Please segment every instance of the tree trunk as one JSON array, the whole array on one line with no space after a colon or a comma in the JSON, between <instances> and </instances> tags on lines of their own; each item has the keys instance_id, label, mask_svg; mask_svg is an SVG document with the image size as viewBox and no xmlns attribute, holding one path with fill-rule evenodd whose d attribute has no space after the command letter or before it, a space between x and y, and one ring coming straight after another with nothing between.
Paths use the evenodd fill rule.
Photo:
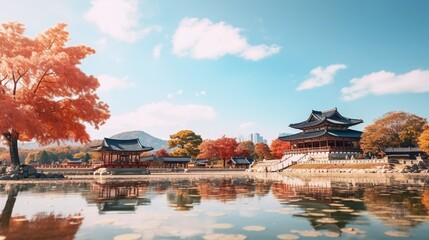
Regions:
<instances>
[{"instance_id":1,"label":"tree trunk","mask_svg":"<svg viewBox=\"0 0 429 240\"><path fill-rule=\"evenodd\" d=\"M16 166L20 165L20 161L18 151L18 141L19 133L16 131L12 129L12 131L10 132L3 133L3 135L7 142L9 149L11 159L11 163L15 165Z\"/></svg>"}]
</instances>

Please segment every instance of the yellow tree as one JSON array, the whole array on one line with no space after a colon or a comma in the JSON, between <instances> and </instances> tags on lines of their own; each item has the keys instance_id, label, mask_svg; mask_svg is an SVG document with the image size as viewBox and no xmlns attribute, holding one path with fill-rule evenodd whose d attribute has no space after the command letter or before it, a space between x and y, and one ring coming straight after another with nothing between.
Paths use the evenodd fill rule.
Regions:
<instances>
[{"instance_id":1,"label":"yellow tree","mask_svg":"<svg viewBox=\"0 0 429 240\"><path fill-rule=\"evenodd\" d=\"M418 144L420 149L425 152L429 154L429 128L428 128L420 135Z\"/></svg>"},{"instance_id":2,"label":"yellow tree","mask_svg":"<svg viewBox=\"0 0 429 240\"><path fill-rule=\"evenodd\" d=\"M174 134L170 135L170 139L168 142L168 146L171 150L171 148L176 148L171 153L172 155L181 156L185 156L196 157L199 153L200 152L199 147L202 142L202 140L201 136L194 133L193 131L189 130L182 130Z\"/></svg>"},{"instance_id":3,"label":"yellow tree","mask_svg":"<svg viewBox=\"0 0 429 240\"><path fill-rule=\"evenodd\" d=\"M398 111L400 112L391 112L387 113L380 118L375 120L373 123L365 128L361 137L360 145L363 151L366 153L378 154L382 152L385 147L413 147L417 146L418 138L423 131L427 126L427 120L414 114Z\"/></svg>"},{"instance_id":4,"label":"yellow tree","mask_svg":"<svg viewBox=\"0 0 429 240\"><path fill-rule=\"evenodd\" d=\"M16 165L20 164L17 144L18 140L24 141L33 139L42 144L46 144L63 140L72 140L82 142L90 141L85 126L85 122L97 128L109 118L108 106L100 101L95 91L99 85L98 81L95 77L86 75L79 67L81 60L94 53L94 50L86 46L65 46L70 37L65 28L67 24L59 24L37 35L34 39L24 36L24 25L18 22L4 23L0 28L0 103L2 116L0 120L0 133L8 145L12 163Z\"/></svg>"}]
</instances>

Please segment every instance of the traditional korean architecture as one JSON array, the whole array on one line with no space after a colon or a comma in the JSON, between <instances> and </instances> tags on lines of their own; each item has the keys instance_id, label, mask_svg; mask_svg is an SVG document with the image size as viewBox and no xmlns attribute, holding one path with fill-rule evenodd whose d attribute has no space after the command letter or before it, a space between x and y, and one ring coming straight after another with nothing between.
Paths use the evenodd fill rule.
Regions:
<instances>
[{"instance_id":1,"label":"traditional korean architecture","mask_svg":"<svg viewBox=\"0 0 429 240\"><path fill-rule=\"evenodd\" d=\"M227 163L230 167L235 168L248 168L249 166L253 161L246 158L244 158L232 157Z\"/></svg>"},{"instance_id":2,"label":"traditional korean architecture","mask_svg":"<svg viewBox=\"0 0 429 240\"><path fill-rule=\"evenodd\" d=\"M164 167L169 168L188 168L188 164L190 163L191 159L190 157L186 156L161 156L163 157L158 157L158 160L162 161L164 165Z\"/></svg>"},{"instance_id":3,"label":"traditional korean architecture","mask_svg":"<svg viewBox=\"0 0 429 240\"><path fill-rule=\"evenodd\" d=\"M102 167L119 167L123 168L134 167L147 167L147 162L141 162L140 157L141 153L153 150L153 147L146 147L142 145L138 139L116 139L104 138L104 139L101 145L93 147L92 150L101 153L101 157Z\"/></svg>"},{"instance_id":4,"label":"traditional korean architecture","mask_svg":"<svg viewBox=\"0 0 429 240\"><path fill-rule=\"evenodd\" d=\"M285 153L290 154L314 154L316 159L317 157L315 153L322 153L323 158L335 159L355 158L361 151L359 142L362 132L350 129L349 127L362 123L364 120L348 118L341 115L336 108L325 111L317 111L313 110L307 120L298 123L290 124L289 126L296 129L302 130L302 132L296 134L279 137L280 140L291 142L291 150Z\"/></svg>"}]
</instances>

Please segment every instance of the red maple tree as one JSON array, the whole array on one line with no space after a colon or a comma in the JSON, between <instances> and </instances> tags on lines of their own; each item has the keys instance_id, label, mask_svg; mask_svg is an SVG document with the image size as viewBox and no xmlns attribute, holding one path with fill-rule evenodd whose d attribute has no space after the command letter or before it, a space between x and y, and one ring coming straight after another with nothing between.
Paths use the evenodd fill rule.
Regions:
<instances>
[{"instance_id":1,"label":"red maple tree","mask_svg":"<svg viewBox=\"0 0 429 240\"><path fill-rule=\"evenodd\" d=\"M291 149L291 145L290 142L283 141L279 139L276 139L271 142L270 147L271 153L275 158L279 159L283 156L285 151Z\"/></svg>"},{"instance_id":2,"label":"red maple tree","mask_svg":"<svg viewBox=\"0 0 429 240\"><path fill-rule=\"evenodd\" d=\"M59 24L37 35L34 39L24 36L25 25L17 22L3 23L0 29L0 56L1 60L0 75L0 103L2 115L0 119L0 132L9 147L12 163L16 165L20 164L17 144L18 140L25 141L34 139L42 144L46 144L62 140L72 140L78 142L87 142L90 138L86 130L85 123L89 124L97 128L110 117L107 104L100 101L95 91L99 86L99 82L94 76L85 74L79 67L83 59L96 52L92 49L84 45L72 46L65 46L70 36L65 29L66 24Z\"/></svg>"}]
</instances>

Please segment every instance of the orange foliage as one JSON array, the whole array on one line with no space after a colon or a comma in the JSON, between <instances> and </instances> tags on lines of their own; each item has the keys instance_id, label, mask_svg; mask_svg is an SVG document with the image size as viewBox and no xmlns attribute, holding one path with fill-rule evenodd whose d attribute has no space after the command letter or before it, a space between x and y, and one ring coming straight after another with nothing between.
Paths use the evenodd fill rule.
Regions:
<instances>
[{"instance_id":1,"label":"orange foliage","mask_svg":"<svg viewBox=\"0 0 429 240\"><path fill-rule=\"evenodd\" d=\"M42 33L33 39L24 36L24 25L16 22L2 24L0 28L0 43L2 63L0 70L0 105L2 109L2 116L0 120L0 132L9 143L18 139L23 141L33 139L44 145L61 140L72 140L78 142L89 142L89 136L85 128L85 122L97 128L109 118L108 105L100 101L95 91L99 86L98 80L93 76L88 76L78 68L82 60L96 51L86 46L65 46L70 37L65 28L67 24L58 24Z\"/></svg>"},{"instance_id":2,"label":"orange foliage","mask_svg":"<svg viewBox=\"0 0 429 240\"><path fill-rule=\"evenodd\" d=\"M257 160L268 159L266 160L272 159L274 158L270 151L270 149L267 144L260 142L255 145L255 153L257 156Z\"/></svg>"},{"instance_id":3,"label":"orange foliage","mask_svg":"<svg viewBox=\"0 0 429 240\"><path fill-rule=\"evenodd\" d=\"M224 136L225 137L220 138L216 140L215 141L216 148L217 154L218 157L223 160L228 160L232 157L234 156L236 148L237 148L238 144L235 138L228 138Z\"/></svg>"},{"instance_id":4,"label":"orange foliage","mask_svg":"<svg viewBox=\"0 0 429 240\"><path fill-rule=\"evenodd\" d=\"M200 145L199 147L200 153L197 157L197 158L202 159L206 159L210 160L216 157L217 155L217 150L216 141L212 140L204 140Z\"/></svg>"},{"instance_id":5,"label":"orange foliage","mask_svg":"<svg viewBox=\"0 0 429 240\"><path fill-rule=\"evenodd\" d=\"M155 154L155 156L159 157L168 156L169 156L169 153L164 149L159 149Z\"/></svg>"},{"instance_id":6,"label":"orange foliage","mask_svg":"<svg viewBox=\"0 0 429 240\"><path fill-rule=\"evenodd\" d=\"M291 145L290 142L286 142L279 139L276 139L272 141L270 147L271 153L275 158L279 159L283 156L285 151L291 149Z\"/></svg>"}]
</instances>

